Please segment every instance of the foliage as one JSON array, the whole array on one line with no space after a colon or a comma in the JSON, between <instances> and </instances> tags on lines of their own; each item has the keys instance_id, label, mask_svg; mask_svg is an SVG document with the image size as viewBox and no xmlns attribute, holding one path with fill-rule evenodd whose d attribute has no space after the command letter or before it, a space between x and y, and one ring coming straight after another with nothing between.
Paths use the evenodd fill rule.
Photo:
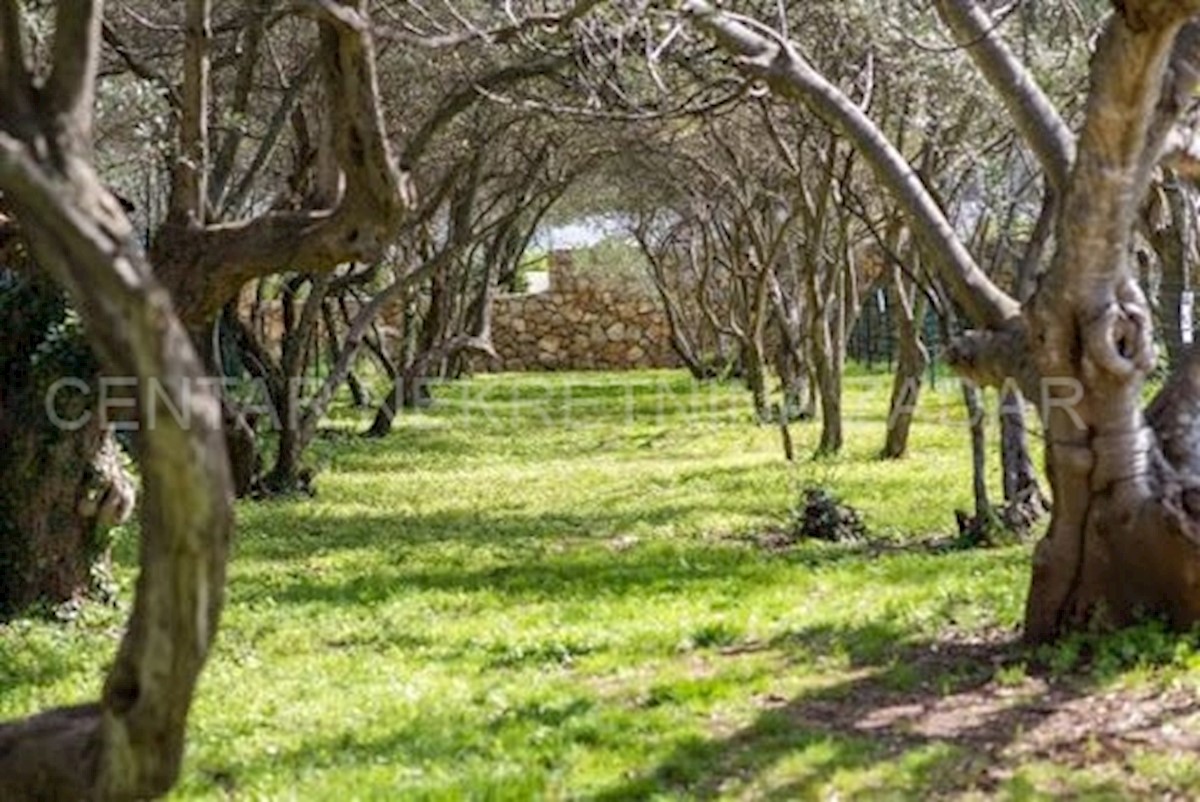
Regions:
<instances>
[{"instance_id":1,"label":"foliage","mask_svg":"<svg viewBox=\"0 0 1200 802\"><path fill-rule=\"evenodd\" d=\"M0 346L0 374L6 378L9 392L18 391L18 377L30 376L34 385L22 389L37 398L55 381L64 377L87 378L95 372L95 363L82 332L77 314L67 304L62 293L42 282L31 281L19 275L0 269L0 320L6 321L7 334Z\"/></svg>"},{"instance_id":2,"label":"foliage","mask_svg":"<svg viewBox=\"0 0 1200 802\"><path fill-rule=\"evenodd\" d=\"M594 245L573 251L572 264L577 273L606 285L628 289L635 288L647 293L652 292L645 259L636 245L623 238L607 237Z\"/></svg>"},{"instance_id":3,"label":"foliage","mask_svg":"<svg viewBox=\"0 0 1200 802\"><path fill-rule=\"evenodd\" d=\"M1163 620L1150 618L1138 625L1114 633L1076 632L1056 643L1038 648L1037 657L1051 670L1058 673L1086 671L1102 682L1114 682L1131 673L1142 674L1156 670L1162 671L1191 672L1200 670L1200 629L1184 635L1172 631Z\"/></svg>"}]
</instances>

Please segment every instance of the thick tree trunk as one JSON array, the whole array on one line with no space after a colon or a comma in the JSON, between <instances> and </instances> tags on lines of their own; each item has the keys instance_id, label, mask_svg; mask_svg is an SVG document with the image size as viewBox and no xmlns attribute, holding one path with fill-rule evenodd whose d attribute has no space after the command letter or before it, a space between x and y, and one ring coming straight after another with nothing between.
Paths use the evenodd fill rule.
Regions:
<instances>
[{"instance_id":1,"label":"thick tree trunk","mask_svg":"<svg viewBox=\"0 0 1200 802\"><path fill-rule=\"evenodd\" d=\"M232 526L231 491L218 402L206 388L201 366L162 289L155 283L117 202L104 192L86 164L70 152L57 154L63 173L48 171L28 158L31 152L0 132L0 182L26 228L36 260L67 287L103 363L115 375L135 377L140 388L155 387L154 395L139 395L139 462L146 492L141 514L141 569L130 623L98 704L52 711L25 721L0 726L0 799L129 800L162 795L175 781L182 761L184 730L194 685L214 633L223 597L225 555Z\"/></svg>"},{"instance_id":2,"label":"thick tree trunk","mask_svg":"<svg viewBox=\"0 0 1200 802\"><path fill-rule=\"evenodd\" d=\"M233 526L228 458L221 431L220 410L186 332L147 262L118 200L104 190L90 163L92 104L101 41L102 3L97 0L75 0L57 4L52 66L45 80L35 80L21 52L26 36L11 3L0 7L0 47L5 55L0 73L0 188L20 223L34 260L67 291L104 371L137 380L138 459L145 493L141 509L141 567L131 616L98 704L52 711L0 727L0 798L16 800L136 800L163 795L181 771L187 717L198 675L207 657L223 603L226 553Z\"/></svg>"},{"instance_id":3,"label":"thick tree trunk","mask_svg":"<svg viewBox=\"0 0 1200 802\"><path fill-rule=\"evenodd\" d=\"M91 588L93 568L102 563L107 553L107 528L91 512L107 491L93 467L105 435L96 419L73 431L58 430L46 421L40 403L28 409L8 407L0 411L0 418L15 418L13 428L0 422L0 439L4 444L0 459L0 616L18 612L36 603L58 604L82 596Z\"/></svg>"},{"instance_id":4,"label":"thick tree trunk","mask_svg":"<svg viewBox=\"0 0 1200 802\"><path fill-rule=\"evenodd\" d=\"M1078 162L1064 202L1058 249L1048 280L1034 298L1031 320L1039 366L1048 386L1047 432L1054 503L1050 532L1037 548L1026 617L1026 636L1036 642L1096 620L1119 625L1144 614L1165 616L1174 626L1188 626L1200 618L1200 534L1185 489L1191 480L1163 456L1170 432L1195 426L1179 414L1193 400L1186 380L1170 383L1152 413L1155 429L1149 428L1140 408L1141 387L1155 360L1150 307L1136 282L1129 256L1134 215L1158 156L1151 125L1172 46L1181 25L1200 3L1145 3L1127 3L1103 35L1092 67L1092 88Z\"/></svg>"},{"instance_id":5,"label":"thick tree trunk","mask_svg":"<svg viewBox=\"0 0 1200 802\"><path fill-rule=\"evenodd\" d=\"M25 159L28 152L0 138L0 181L26 227L37 259L67 286L105 365L117 375L137 377L140 387L160 390L154 399L140 396L139 460L147 492L142 511L142 570L130 625L99 704L56 711L0 728L0 797L7 799L132 799L160 795L174 782L182 759L184 726L196 677L207 653L221 605L225 552L232 524L228 463L221 435L219 404L204 388L200 364L160 288L155 285L116 202L102 192L87 166L66 155L63 175L43 171Z\"/></svg>"}]
</instances>

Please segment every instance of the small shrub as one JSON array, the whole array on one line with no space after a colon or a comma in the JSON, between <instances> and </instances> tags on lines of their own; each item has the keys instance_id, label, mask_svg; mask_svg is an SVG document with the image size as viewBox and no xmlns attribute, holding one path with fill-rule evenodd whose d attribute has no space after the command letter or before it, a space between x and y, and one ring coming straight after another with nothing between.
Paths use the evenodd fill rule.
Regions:
<instances>
[{"instance_id":1,"label":"small shrub","mask_svg":"<svg viewBox=\"0 0 1200 802\"><path fill-rule=\"evenodd\" d=\"M858 511L842 502L833 494L823 487L807 487L802 490L801 498L792 529L796 540L815 539L833 542L858 542L867 539L867 530Z\"/></svg>"}]
</instances>

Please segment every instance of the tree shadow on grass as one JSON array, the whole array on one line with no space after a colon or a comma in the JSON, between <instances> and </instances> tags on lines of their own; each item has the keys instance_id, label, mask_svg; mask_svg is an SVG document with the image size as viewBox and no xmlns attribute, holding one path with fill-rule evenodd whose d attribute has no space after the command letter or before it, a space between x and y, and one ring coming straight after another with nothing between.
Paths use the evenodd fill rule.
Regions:
<instances>
[{"instance_id":1,"label":"tree shadow on grass","mask_svg":"<svg viewBox=\"0 0 1200 802\"><path fill-rule=\"evenodd\" d=\"M1074 798L1152 796L1165 799L1173 790L1158 780L1137 777L1124 761L1133 749L1147 745L1195 755L1198 731L1187 723L1200 715L1194 690L1098 689L1078 677L1021 676L1018 681L998 682L997 671L1021 665L1029 655L1007 632L911 642L901 627L877 622L857 627L814 626L751 648L781 652L787 658L834 648L851 656L840 681L786 699L766 691L744 701L758 709L748 724L725 732L714 718L713 735L677 737L672 751L655 765L591 793L585 788L565 789L571 797L597 800L753 798L779 800L833 798L834 786L850 783L851 797L919 799L956 798L964 793L1063 794ZM523 790L506 796L536 799L582 750L611 748L610 739L620 739L627 755L630 739L647 738L647 749L659 738L652 729L620 731L596 723L626 703L621 698L594 697L581 689L580 695L548 701L528 700L501 711L457 717L430 713L367 734L353 728L318 733L289 752L242 761L199 766L200 783L227 788L255 782L271 772L300 781L314 770L390 765L403 777L410 766L434 783L424 790L447 799L451 789L480 798L488 791L514 790L501 769L519 766ZM1057 786L1033 789L1015 770L1030 763L1045 763L1076 772ZM555 736L516 755L504 750L549 727ZM722 650L712 658L736 660L741 648Z\"/></svg>"},{"instance_id":2,"label":"tree shadow on grass","mask_svg":"<svg viewBox=\"0 0 1200 802\"><path fill-rule=\"evenodd\" d=\"M463 720L427 712L383 732L364 733L354 728L323 731L294 748L268 756L200 761L188 781L201 786L196 790L218 791L235 798L244 790L254 797L253 788L270 776L295 782L299 798L306 799L302 784L316 773L392 766L396 778L386 797L378 787L361 799L546 799L550 773L546 770L553 747L531 748L527 758L532 766L516 764L500 742L528 739L546 728L577 729L574 738L586 740L588 728L582 725L594 705L586 699L569 699L551 703L531 701L480 719Z\"/></svg>"},{"instance_id":3,"label":"tree shadow on grass","mask_svg":"<svg viewBox=\"0 0 1200 802\"><path fill-rule=\"evenodd\" d=\"M752 791L755 798L786 800L825 797L836 775L907 761L911 776L884 775L870 782L869 793L918 798L947 798L966 792L996 793L1023 763L1043 762L1069 769L1085 769L1114 760L1123 773L1125 756L1136 749L1156 742L1190 755L1200 746L1193 724L1200 718L1200 702L1193 691L1118 690L1101 692L1079 678L1057 678L1023 674L1027 651L1009 635L1001 633L970 639L925 642L880 649L879 643L902 643L903 632L875 624L860 628L817 627L792 634L772 646L812 653L835 647L851 655L851 679L788 700L769 695L757 700L760 711L748 726L706 740L686 740L655 767L589 797L597 802L648 798L674 793L690 799L713 799ZM1070 792L1126 796L1132 789L1109 774L1076 775ZM773 786L765 778L782 760L802 754L804 766ZM1017 666L1018 675L1008 682L997 681L998 670ZM1168 788L1145 787L1139 791L1170 792Z\"/></svg>"},{"instance_id":4,"label":"tree shadow on grass","mask_svg":"<svg viewBox=\"0 0 1200 802\"><path fill-rule=\"evenodd\" d=\"M910 550L871 551L869 546L840 548L817 543L784 553L766 551L745 540L727 538L718 540L638 538L625 534L639 524L657 525L678 519L682 510L668 505L654 510L566 515L532 515L444 511L426 515L326 516L319 521L282 522L281 533L249 538L239 545L238 561L247 566L255 561L293 563L292 569L270 568L276 580L264 584L254 570L231 577L232 596L239 604L267 596L277 603L361 604L379 602L406 593L430 591L459 594L486 593L527 601L532 599L611 598L633 593L652 595L679 593L708 584L716 591L785 581L800 566L816 569L844 565L851 571L855 560L875 560L877 575L894 587L925 584L956 570L970 570L959 555L934 553L919 543ZM350 551L362 552L361 568L327 572L311 570L310 558ZM1021 554L1004 554L996 559L1021 560Z\"/></svg>"},{"instance_id":5,"label":"tree shadow on grass","mask_svg":"<svg viewBox=\"0 0 1200 802\"><path fill-rule=\"evenodd\" d=\"M309 604L356 604L380 602L399 595L429 591L455 594L490 594L513 600L613 598L633 593L648 595L681 593L705 583L724 586L734 582L740 586L778 581L789 568L786 563L764 559L744 548L701 543L651 543L626 547L618 543L578 548L532 548L528 542L510 544L511 552L490 555L483 565L450 557L440 562L426 558L410 564L401 552L391 559L373 555L366 560L367 566L349 577L341 571L328 575L304 569L302 565L289 572L284 583L265 588L252 574L243 580L235 575L231 582L233 597L240 604L267 595L276 603Z\"/></svg>"},{"instance_id":6,"label":"tree shadow on grass","mask_svg":"<svg viewBox=\"0 0 1200 802\"><path fill-rule=\"evenodd\" d=\"M611 507L580 512L556 511L525 512L519 509L494 508L487 511L455 509L413 514L327 513L313 516L294 508L281 507L270 511L270 529L259 527L248 531L238 545L238 559L292 560L344 550L375 549L383 553L403 554L414 547L452 546L458 544L491 548L534 557L549 546L585 541L599 543L625 535L641 527L662 527L695 510L694 506L660 505L634 509Z\"/></svg>"}]
</instances>

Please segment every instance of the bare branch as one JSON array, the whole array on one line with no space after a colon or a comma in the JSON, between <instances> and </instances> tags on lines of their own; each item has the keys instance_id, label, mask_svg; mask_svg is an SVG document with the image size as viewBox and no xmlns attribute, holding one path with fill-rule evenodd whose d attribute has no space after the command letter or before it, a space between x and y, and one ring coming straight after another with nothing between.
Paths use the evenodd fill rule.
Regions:
<instances>
[{"instance_id":1,"label":"bare branch","mask_svg":"<svg viewBox=\"0 0 1200 802\"><path fill-rule=\"evenodd\" d=\"M136 57L111 25L104 23L102 27L102 35L104 43L121 59L134 75L157 86L171 108L177 111L181 108L182 104L176 85L161 72Z\"/></svg>"},{"instance_id":2,"label":"bare branch","mask_svg":"<svg viewBox=\"0 0 1200 802\"><path fill-rule=\"evenodd\" d=\"M1092 69L1093 80L1084 127L1080 137L1080 157L1068 191L1064 197L1061 226L1070 228L1073 234L1061 244L1051 269L1058 282L1070 281L1078 286L1092 286L1094 281L1110 281L1128 271L1127 252L1136 210L1129 198L1139 202L1145 195L1150 175L1146 159L1157 111L1155 99L1159 97L1176 36L1189 14L1184 7L1200 5L1196 2L1172 4L1179 8L1161 15L1173 21L1137 32L1129 21L1111 23L1100 42ZM1087 249L1088 259L1075 250ZM1156 7L1156 3L1143 3L1136 6Z\"/></svg>"},{"instance_id":3,"label":"bare branch","mask_svg":"<svg viewBox=\"0 0 1200 802\"><path fill-rule=\"evenodd\" d=\"M75 0L75 2L57 4L56 25L53 50L53 68L45 89L51 109L60 119L62 128L83 142L90 142L93 112L95 77L99 62L99 53L101 42L100 31L103 14L103 0Z\"/></svg>"},{"instance_id":4,"label":"bare branch","mask_svg":"<svg viewBox=\"0 0 1200 802\"><path fill-rule=\"evenodd\" d=\"M909 216L913 228L935 258L945 283L974 326L998 327L1019 316L1020 306L984 274L957 236L947 218L915 171L874 123L850 99L812 68L789 42L762 34L758 26L752 27L717 9L704 0L688 0L683 9L697 25L712 35L724 49L737 56L737 66L748 75L766 81L774 91L800 102L844 134L870 164L881 183L890 191Z\"/></svg>"},{"instance_id":5,"label":"bare branch","mask_svg":"<svg viewBox=\"0 0 1200 802\"><path fill-rule=\"evenodd\" d=\"M211 43L211 0L187 0L185 25L186 35L184 50L184 77L179 128L179 151L177 155L169 216L172 225L202 226L205 221L209 151L208 132L210 49Z\"/></svg>"},{"instance_id":6,"label":"bare branch","mask_svg":"<svg viewBox=\"0 0 1200 802\"><path fill-rule=\"evenodd\" d=\"M1074 137L1064 121L1036 81L999 34L989 15L973 0L938 0L935 4L939 15L997 93L1025 140L1037 156L1051 185L1058 190L1063 189L1075 157Z\"/></svg>"}]
</instances>

